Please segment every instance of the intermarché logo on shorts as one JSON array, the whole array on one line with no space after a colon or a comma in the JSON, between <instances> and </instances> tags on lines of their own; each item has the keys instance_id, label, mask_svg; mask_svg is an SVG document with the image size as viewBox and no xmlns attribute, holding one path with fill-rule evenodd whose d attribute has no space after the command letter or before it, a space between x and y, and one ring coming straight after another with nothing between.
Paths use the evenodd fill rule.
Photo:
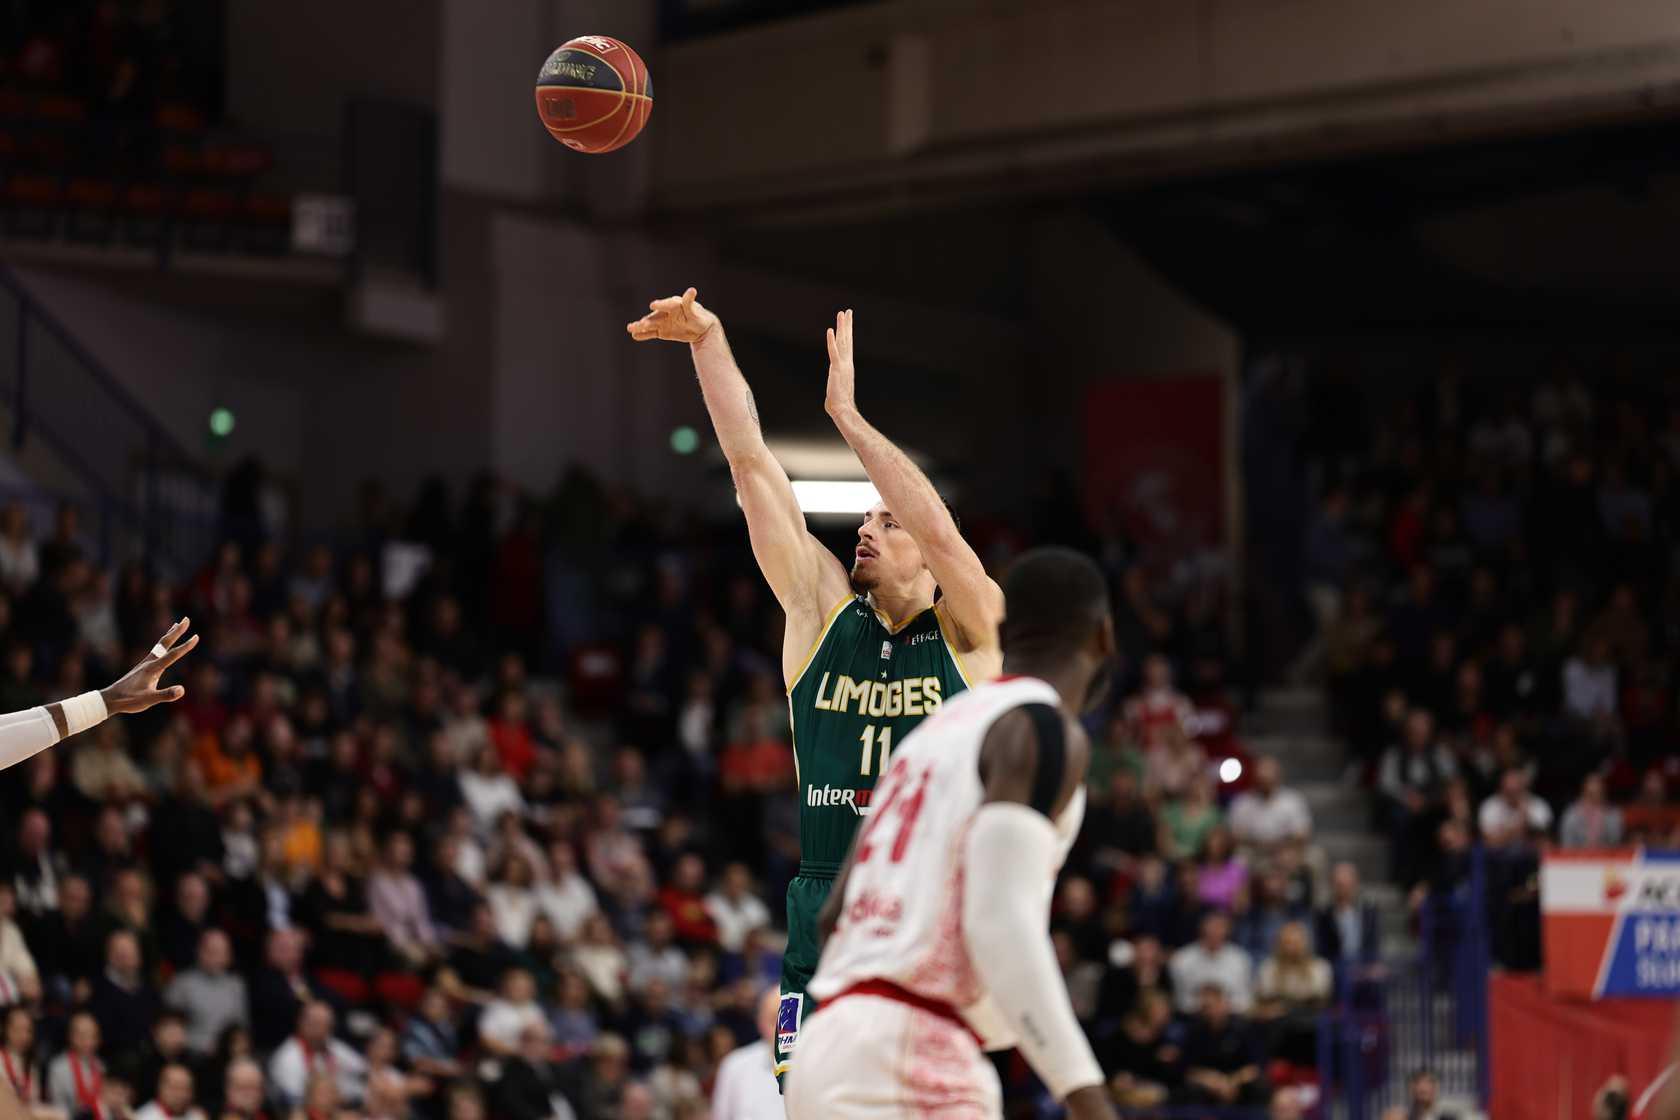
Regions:
<instances>
[{"instance_id":1,"label":"intermarch\u00e9 logo on shorts","mask_svg":"<svg viewBox=\"0 0 1680 1120\"><path fill-rule=\"evenodd\" d=\"M811 807L836 807L842 805L848 806L859 816L867 815L873 790L837 787L831 785L813 786L807 787L807 804Z\"/></svg>"}]
</instances>

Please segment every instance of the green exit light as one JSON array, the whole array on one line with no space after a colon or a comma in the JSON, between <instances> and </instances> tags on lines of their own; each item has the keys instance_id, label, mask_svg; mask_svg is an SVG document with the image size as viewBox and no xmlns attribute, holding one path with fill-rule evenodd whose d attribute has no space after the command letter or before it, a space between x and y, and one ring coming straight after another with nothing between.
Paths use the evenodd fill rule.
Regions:
<instances>
[{"instance_id":1,"label":"green exit light","mask_svg":"<svg viewBox=\"0 0 1680 1120\"><path fill-rule=\"evenodd\" d=\"M218 407L211 412L209 418L209 428L212 435L219 438L228 436L234 429L236 423L234 413L226 407Z\"/></svg>"},{"instance_id":2,"label":"green exit light","mask_svg":"<svg viewBox=\"0 0 1680 1120\"><path fill-rule=\"evenodd\" d=\"M694 428L685 425L674 429L670 437L670 445L673 451L681 455L693 454L699 447L699 437Z\"/></svg>"}]
</instances>

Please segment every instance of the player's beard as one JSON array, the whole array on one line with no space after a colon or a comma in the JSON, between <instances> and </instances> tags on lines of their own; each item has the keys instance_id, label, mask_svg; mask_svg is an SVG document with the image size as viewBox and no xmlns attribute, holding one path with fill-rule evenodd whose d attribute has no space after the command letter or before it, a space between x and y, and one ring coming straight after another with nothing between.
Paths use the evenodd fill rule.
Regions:
<instances>
[{"instance_id":1,"label":"player's beard","mask_svg":"<svg viewBox=\"0 0 1680 1120\"><path fill-rule=\"evenodd\" d=\"M861 595L865 595L876 589L879 585L880 581L877 575L863 572L861 565L855 563L850 573L850 579L853 590Z\"/></svg>"}]
</instances>

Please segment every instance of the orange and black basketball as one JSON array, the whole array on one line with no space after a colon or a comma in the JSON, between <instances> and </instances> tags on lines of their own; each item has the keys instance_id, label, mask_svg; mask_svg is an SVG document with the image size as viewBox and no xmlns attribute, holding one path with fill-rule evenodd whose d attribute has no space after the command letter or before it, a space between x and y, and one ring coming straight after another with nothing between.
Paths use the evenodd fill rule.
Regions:
<instances>
[{"instance_id":1,"label":"orange and black basketball","mask_svg":"<svg viewBox=\"0 0 1680 1120\"><path fill-rule=\"evenodd\" d=\"M621 147L633 140L647 123L652 109L651 79L645 63L629 45L610 37L590 35L570 39L551 54L539 72L535 90L536 104L543 124L556 139L574 150L587 153L605 153Z\"/></svg>"}]
</instances>

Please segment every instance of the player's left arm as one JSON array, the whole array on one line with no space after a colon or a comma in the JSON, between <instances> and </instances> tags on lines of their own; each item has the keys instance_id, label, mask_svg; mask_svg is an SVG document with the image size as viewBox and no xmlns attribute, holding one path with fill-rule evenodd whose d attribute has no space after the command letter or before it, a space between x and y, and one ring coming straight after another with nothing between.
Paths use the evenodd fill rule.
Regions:
<instances>
[{"instance_id":1,"label":"player's left arm","mask_svg":"<svg viewBox=\"0 0 1680 1120\"><path fill-rule=\"evenodd\" d=\"M861 463L885 504L921 550L943 596L946 614L963 641L965 651L995 648L997 627L1003 612L1003 593L962 535L933 484L913 461L861 415L856 404L852 310L837 313L835 326L826 332L830 363L825 408Z\"/></svg>"},{"instance_id":2,"label":"player's left arm","mask_svg":"<svg viewBox=\"0 0 1680 1120\"><path fill-rule=\"evenodd\" d=\"M1048 705L1030 705L1004 714L987 733L979 761L985 796L965 839L963 856L966 872L961 925L971 960L991 998L1015 1030L1020 1051L1056 1099L1063 1101L1074 1120L1112 1118L1105 1079L1073 1010L1048 932L1050 892L1056 866L1057 833L1053 822L1071 800L1087 770L1090 743L1077 723Z\"/></svg>"}]
</instances>

